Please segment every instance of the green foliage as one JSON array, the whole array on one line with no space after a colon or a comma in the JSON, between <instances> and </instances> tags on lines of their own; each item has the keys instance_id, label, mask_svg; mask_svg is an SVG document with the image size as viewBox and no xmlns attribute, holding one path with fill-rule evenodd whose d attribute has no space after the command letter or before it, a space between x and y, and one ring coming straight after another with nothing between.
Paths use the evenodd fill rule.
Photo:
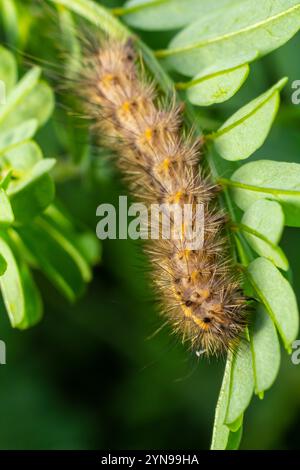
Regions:
<instances>
[{"instance_id":1,"label":"green foliage","mask_svg":"<svg viewBox=\"0 0 300 470\"><path fill-rule=\"evenodd\" d=\"M112 29L114 32L114 36L120 39L126 37L127 35L126 29L118 22L113 18L105 8L91 0L52 0L55 4L69 8L76 13L99 27L103 31L109 34L111 34Z\"/></svg>"},{"instance_id":2,"label":"green foliage","mask_svg":"<svg viewBox=\"0 0 300 470\"><path fill-rule=\"evenodd\" d=\"M10 201L4 189L2 187L0 190L0 226L1 228L6 227L10 225L14 222L14 216L11 205Z\"/></svg>"},{"instance_id":3,"label":"green foliage","mask_svg":"<svg viewBox=\"0 0 300 470\"><path fill-rule=\"evenodd\" d=\"M251 335L251 348L254 367L253 366L255 389L255 393L262 398L265 391L269 389L275 380L279 371L280 361L280 346L275 326L271 318L268 314L263 306L259 305L253 321Z\"/></svg>"},{"instance_id":4,"label":"green foliage","mask_svg":"<svg viewBox=\"0 0 300 470\"><path fill-rule=\"evenodd\" d=\"M215 132L210 132L206 138L209 146L212 140L217 156L209 149L208 163L215 179L225 187L222 202L230 215L235 243L233 247L235 256L243 268L247 290L256 301L251 323L246 336L234 353L229 352L216 412L211 449L238 449L242 433L243 417L254 392L262 399L264 392L270 388L276 378L280 362L280 348L277 331L288 353L297 334L299 318L295 296L291 286L279 269L288 270L288 262L279 244L284 225L299 227L300 168L298 164L266 160L253 161L238 168L236 161L248 158L265 142L278 110L280 89L287 83L285 78L262 95L246 104L242 103L230 118ZM178 89L187 89L187 97L192 104L207 106L231 98L242 85L248 73L248 64L276 49L292 37L300 29L300 5L298 0L263 0L258 4L251 0L214 2L166 0L141 1L127 1L125 7L113 10L114 15L123 16L128 25L147 30L166 30L187 27L174 36L168 49L156 51L157 58L167 58L167 68L193 78L190 82L176 84ZM61 239L61 233L51 225L46 213L38 218L33 232L26 225L16 232L34 260L71 300L78 288L76 268L84 280L90 277L81 257L75 256L73 250L77 243L69 245ZM130 36L131 32L102 6L90 0L52 0L57 4L68 8L115 38ZM173 84L152 53L141 41L136 40L148 68L164 92L173 92ZM41 236L47 232L47 241L57 253L63 257L61 248L72 257L67 277L60 278L61 268L60 260L52 261L42 256ZM199 131L199 113L187 106L187 123L193 122ZM26 310L25 299L19 307L19 312ZM24 315L20 314L15 321L22 324ZM221 159L222 171L217 170ZM16 277L16 285L22 285ZM233 176L223 179L224 174ZM35 246L40 243L41 251ZM2 271L6 268L2 262Z\"/></svg>"},{"instance_id":5,"label":"green foliage","mask_svg":"<svg viewBox=\"0 0 300 470\"><path fill-rule=\"evenodd\" d=\"M16 63L12 54L0 45L0 55L1 59L0 66L0 75L5 84L6 89L6 93L10 93L11 90L14 86L17 80L17 68Z\"/></svg>"},{"instance_id":6,"label":"green foliage","mask_svg":"<svg viewBox=\"0 0 300 470\"><path fill-rule=\"evenodd\" d=\"M286 347L287 351L291 352L291 348L292 342L296 339L299 328L299 317L295 295L289 283L275 266L267 259L261 257L254 260L248 267L248 274L258 299L263 303L265 308L273 320L283 341L284 346Z\"/></svg>"},{"instance_id":7,"label":"green foliage","mask_svg":"<svg viewBox=\"0 0 300 470\"><path fill-rule=\"evenodd\" d=\"M246 341L240 344L232 360L229 392L227 408L224 422L231 430L235 425L249 404L253 393L254 382L251 351L249 342Z\"/></svg>"},{"instance_id":8,"label":"green foliage","mask_svg":"<svg viewBox=\"0 0 300 470\"><path fill-rule=\"evenodd\" d=\"M187 89L187 97L192 104L203 106L209 106L216 103L221 103L232 97L241 87L247 78L250 70L248 63L234 68L230 70L221 71L211 75L203 75L202 73L196 76L195 79L190 82L177 85L177 88Z\"/></svg>"},{"instance_id":9,"label":"green foliage","mask_svg":"<svg viewBox=\"0 0 300 470\"><path fill-rule=\"evenodd\" d=\"M23 99L27 97L28 95L33 89L37 84L40 77L41 71L40 67L34 67L17 83L19 84L13 83L14 87L11 91L7 96L5 105L1 108L0 115L0 122L3 124L4 119L10 116L14 112L19 110L18 106L23 103ZM5 83L8 80L3 78ZM5 74L2 76L5 77Z\"/></svg>"},{"instance_id":10,"label":"green foliage","mask_svg":"<svg viewBox=\"0 0 300 470\"><path fill-rule=\"evenodd\" d=\"M268 91L241 108L229 118L213 136L214 141L217 152L225 159L233 161L238 160L244 160L253 154L264 142L269 132L278 110L279 106L279 91L285 84L288 79L282 79Z\"/></svg>"},{"instance_id":11,"label":"green foliage","mask_svg":"<svg viewBox=\"0 0 300 470\"><path fill-rule=\"evenodd\" d=\"M220 71L252 61L264 55L281 46L295 34L300 29L300 6L298 0L263 0L259 5L251 0L242 0L237 3L231 2L223 8L217 8L212 12L203 15L173 38L170 44L169 49L160 53L160 57L167 57L170 64L179 72L185 75L194 76L201 70L210 73Z\"/></svg>"},{"instance_id":12,"label":"green foliage","mask_svg":"<svg viewBox=\"0 0 300 470\"><path fill-rule=\"evenodd\" d=\"M39 217L35 222L34 226L20 228L18 232L24 244L34 258L35 263L49 278L66 297L73 301L82 293L84 286L84 282L91 281L91 273L88 265L76 246L57 229L53 224L51 220L48 220L43 217Z\"/></svg>"},{"instance_id":13,"label":"green foliage","mask_svg":"<svg viewBox=\"0 0 300 470\"><path fill-rule=\"evenodd\" d=\"M0 283L1 291L9 318L12 326L22 329L32 326L41 319L42 311L42 306L40 297L29 270L25 263L15 256L14 249L5 233L0 233L0 250L7 264L7 269L0 278Z\"/></svg>"},{"instance_id":14,"label":"green foliage","mask_svg":"<svg viewBox=\"0 0 300 470\"><path fill-rule=\"evenodd\" d=\"M0 156L4 154L15 147L19 144L25 141L30 139L35 133L37 129L37 122L35 119L31 119L10 130L4 131L1 133L0 142Z\"/></svg>"},{"instance_id":15,"label":"green foliage","mask_svg":"<svg viewBox=\"0 0 300 470\"><path fill-rule=\"evenodd\" d=\"M86 249L79 246L82 235L76 231L71 221L60 212L53 204L55 193L55 187L51 171L56 161L51 158L44 158L40 147L32 140L38 128L47 121L54 107L53 92L47 84L40 81L41 69L37 67L33 68L17 83L16 63L12 54L3 48L0 48L0 79L6 83L7 100L0 110L0 270L1 274L0 281L1 294L12 326L24 329L36 324L42 317L42 300L31 273L31 267L40 268L68 299L74 301L82 292L86 282L90 281L91 275L90 265L98 260L98 249L95 245L95 239L87 231L88 243L95 254L93 259L86 261ZM62 227L43 211L52 207L53 212L68 224L67 228Z\"/></svg>"},{"instance_id":16,"label":"green foliage","mask_svg":"<svg viewBox=\"0 0 300 470\"><path fill-rule=\"evenodd\" d=\"M211 447L212 450L216 450L227 449L228 443L232 432L229 427L224 424L226 416L229 396L231 375L232 357L231 355L228 355L227 361L224 374L223 379L222 385L220 390L218 402L216 408L215 417L212 440Z\"/></svg>"},{"instance_id":17,"label":"green foliage","mask_svg":"<svg viewBox=\"0 0 300 470\"><path fill-rule=\"evenodd\" d=\"M262 199L270 199L279 202L285 214L285 224L289 226L300 227L300 165L295 163L278 162L267 160L258 160L260 161L249 162L237 170L232 176L232 181L228 183L232 186L232 192L234 200L239 207L245 211L256 201Z\"/></svg>"},{"instance_id":18,"label":"green foliage","mask_svg":"<svg viewBox=\"0 0 300 470\"><path fill-rule=\"evenodd\" d=\"M182 27L191 23L196 18L201 15L209 13L214 9L227 6L234 0L218 0L218 3L209 3L205 0L130 0L125 3L124 8L114 9L117 15L124 15L124 21L130 25L139 29L152 31L161 30L170 30Z\"/></svg>"},{"instance_id":19,"label":"green foliage","mask_svg":"<svg viewBox=\"0 0 300 470\"><path fill-rule=\"evenodd\" d=\"M16 46L18 45L19 35L18 18L16 6L14 0L0 0L0 5L2 16L2 20L5 31L9 40L12 45Z\"/></svg>"},{"instance_id":20,"label":"green foliage","mask_svg":"<svg viewBox=\"0 0 300 470\"><path fill-rule=\"evenodd\" d=\"M5 260L1 254L0 257L0 276L5 272L7 268L7 264Z\"/></svg>"},{"instance_id":21,"label":"green foliage","mask_svg":"<svg viewBox=\"0 0 300 470\"><path fill-rule=\"evenodd\" d=\"M261 199L252 204L244 214L242 218L242 230L244 230L245 237L251 247L258 255L263 256L271 261L278 267L284 270L288 270L289 266L288 261L282 250L278 245L279 244L284 227L284 215L281 207L277 202Z\"/></svg>"}]
</instances>

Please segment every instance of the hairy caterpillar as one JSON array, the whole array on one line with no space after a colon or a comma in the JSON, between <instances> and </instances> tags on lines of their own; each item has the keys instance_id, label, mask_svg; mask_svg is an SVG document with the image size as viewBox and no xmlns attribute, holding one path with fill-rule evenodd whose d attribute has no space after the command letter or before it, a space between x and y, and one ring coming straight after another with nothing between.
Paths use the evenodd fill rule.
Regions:
<instances>
[{"instance_id":1,"label":"hairy caterpillar","mask_svg":"<svg viewBox=\"0 0 300 470\"><path fill-rule=\"evenodd\" d=\"M182 109L172 100L170 105L160 104L156 96L155 86L145 79L137 63L135 50L130 40L125 43L107 40L82 63L79 93L85 104L87 114L93 118L95 134L100 136L102 144L116 151L119 165L128 182L130 188L137 197L148 204L155 202L175 203L181 205L188 203L194 206L198 203L204 204L204 243L201 249L188 249L183 230L182 240L153 240L148 242L147 248L153 267L153 279L160 292L163 306L162 310L175 330L182 333L183 341L188 340L192 346L208 354L216 354L224 352L235 345L243 332L247 318L244 300L227 253L228 240L223 232L224 216L214 208L215 187L198 171L200 144L191 137L184 134L180 116Z\"/></svg>"}]
</instances>

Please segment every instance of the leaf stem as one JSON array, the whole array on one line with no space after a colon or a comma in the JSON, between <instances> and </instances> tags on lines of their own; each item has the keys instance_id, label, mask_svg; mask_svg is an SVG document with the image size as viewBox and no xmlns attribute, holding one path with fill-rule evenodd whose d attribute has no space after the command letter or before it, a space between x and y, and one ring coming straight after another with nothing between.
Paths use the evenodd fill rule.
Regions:
<instances>
[{"instance_id":1,"label":"leaf stem","mask_svg":"<svg viewBox=\"0 0 300 470\"><path fill-rule=\"evenodd\" d=\"M245 62L245 63L229 68L212 73L209 73L200 77L190 80L186 82L179 82L175 83L175 88L179 90L185 90L195 86L202 83L203 82L214 78L222 75L226 73L232 72L244 66L248 65L248 62Z\"/></svg>"},{"instance_id":2,"label":"leaf stem","mask_svg":"<svg viewBox=\"0 0 300 470\"><path fill-rule=\"evenodd\" d=\"M288 190L279 188L261 187L247 184L225 178L218 178L217 183L222 186L225 187L233 187L256 192L260 192L270 194L277 196L283 195L292 196L300 196L300 191L294 190Z\"/></svg>"},{"instance_id":3,"label":"leaf stem","mask_svg":"<svg viewBox=\"0 0 300 470\"><path fill-rule=\"evenodd\" d=\"M263 241L273 249L277 254L283 258L287 265L288 265L288 261L284 253L281 248L266 237L262 234L256 230L244 224L235 222L230 224L230 228L235 231L235 230L245 232L250 234Z\"/></svg>"},{"instance_id":4,"label":"leaf stem","mask_svg":"<svg viewBox=\"0 0 300 470\"><path fill-rule=\"evenodd\" d=\"M230 228L235 231L235 230L240 231L246 232L260 239L266 243L275 250L278 250L279 247L262 234L254 229L244 224L235 222L230 224Z\"/></svg>"},{"instance_id":5,"label":"leaf stem","mask_svg":"<svg viewBox=\"0 0 300 470\"><path fill-rule=\"evenodd\" d=\"M123 16L128 14L133 13L147 9L147 8L169 2L171 0L148 0L148 2L143 3L130 6L126 7L113 8L110 10L113 15L118 16Z\"/></svg>"}]
</instances>

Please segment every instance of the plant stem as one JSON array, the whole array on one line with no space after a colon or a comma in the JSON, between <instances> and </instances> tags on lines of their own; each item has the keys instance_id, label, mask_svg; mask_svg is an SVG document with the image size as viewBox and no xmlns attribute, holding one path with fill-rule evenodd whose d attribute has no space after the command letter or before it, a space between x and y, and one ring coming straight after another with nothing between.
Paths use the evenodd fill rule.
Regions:
<instances>
[{"instance_id":1,"label":"plant stem","mask_svg":"<svg viewBox=\"0 0 300 470\"><path fill-rule=\"evenodd\" d=\"M130 6L126 7L113 8L110 10L113 15L118 16L123 16L127 14L133 13L147 9L147 8L169 2L171 0L148 0L148 2Z\"/></svg>"},{"instance_id":2,"label":"plant stem","mask_svg":"<svg viewBox=\"0 0 300 470\"><path fill-rule=\"evenodd\" d=\"M226 178L218 178L217 183L224 187L231 187L238 188L251 191L271 194L276 196L280 195L295 196L300 196L300 191L294 190L287 190L279 188L261 187L256 186L243 183L236 181L230 180Z\"/></svg>"}]
</instances>

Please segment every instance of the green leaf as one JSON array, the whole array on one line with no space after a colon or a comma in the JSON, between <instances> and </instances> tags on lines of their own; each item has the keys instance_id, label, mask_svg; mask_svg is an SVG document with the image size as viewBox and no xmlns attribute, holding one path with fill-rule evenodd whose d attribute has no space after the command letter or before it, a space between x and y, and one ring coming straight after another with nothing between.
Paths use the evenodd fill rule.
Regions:
<instances>
[{"instance_id":1,"label":"green leaf","mask_svg":"<svg viewBox=\"0 0 300 470\"><path fill-rule=\"evenodd\" d=\"M2 169L3 177L0 184L0 187L6 191L12 179L13 174L13 170L11 169Z\"/></svg>"},{"instance_id":2,"label":"green leaf","mask_svg":"<svg viewBox=\"0 0 300 470\"><path fill-rule=\"evenodd\" d=\"M7 266L7 264L5 260L1 254L0 255L0 276L3 275L6 270Z\"/></svg>"},{"instance_id":3,"label":"green leaf","mask_svg":"<svg viewBox=\"0 0 300 470\"><path fill-rule=\"evenodd\" d=\"M240 168L232 175L230 185L232 185L232 191L235 202L242 210L246 210L256 201L260 199L266 198L274 200L281 204L284 212L286 225L291 226L300 227L300 164L281 162L276 162L268 160L262 160L247 163Z\"/></svg>"},{"instance_id":4,"label":"green leaf","mask_svg":"<svg viewBox=\"0 0 300 470\"><path fill-rule=\"evenodd\" d=\"M225 419L225 424L230 425L240 418L249 404L253 393L254 385L254 380L252 366L252 359L250 345L247 340L241 342L236 352L232 362L230 381L228 404Z\"/></svg>"},{"instance_id":5,"label":"green leaf","mask_svg":"<svg viewBox=\"0 0 300 470\"><path fill-rule=\"evenodd\" d=\"M202 73L197 76L190 82L179 84L178 88L183 89L187 88L187 96L190 102L196 105L203 106L208 106L216 103L220 103L225 101L232 97L240 88L245 81L249 73L249 64L244 64L244 65L228 70L205 76Z\"/></svg>"},{"instance_id":6,"label":"green leaf","mask_svg":"<svg viewBox=\"0 0 300 470\"><path fill-rule=\"evenodd\" d=\"M83 230L76 230L76 224L72 219L71 215L67 213L56 204L51 204L44 213L42 217L45 219L65 236L77 249L80 253L82 258L91 266L95 265L100 261L101 255L101 245L94 232L85 229ZM89 279L90 274L88 274L86 279ZM89 273L89 267L87 272Z\"/></svg>"},{"instance_id":7,"label":"green leaf","mask_svg":"<svg viewBox=\"0 0 300 470\"><path fill-rule=\"evenodd\" d=\"M7 269L3 276L0 277L0 285L3 298L12 326L16 327L18 325L23 321L24 315L24 293L18 266L13 253L10 247L3 238L0 237L0 250L7 264Z\"/></svg>"},{"instance_id":8,"label":"green leaf","mask_svg":"<svg viewBox=\"0 0 300 470\"><path fill-rule=\"evenodd\" d=\"M252 355L255 386L255 393L260 396L263 396L264 391L268 390L274 382L278 373L280 365L280 346L276 330L273 322L271 318L267 313L264 307L260 304L254 317L253 325L251 325L250 334L250 339Z\"/></svg>"},{"instance_id":9,"label":"green leaf","mask_svg":"<svg viewBox=\"0 0 300 470\"><path fill-rule=\"evenodd\" d=\"M284 216L282 208L277 202L263 199L255 202L249 207L243 216L242 221L242 231L244 227L244 235L250 245L256 253L272 261L275 265L284 270L288 270L289 266L288 261L282 250L276 245L279 243L284 227Z\"/></svg>"},{"instance_id":10,"label":"green leaf","mask_svg":"<svg viewBox=\"0 0 300 470\"><path fill-rule=\"evenodd\" d=\"M6 37L10 45L16 48L18 44L19 34L19 30L20 26L18 22L18 17L16 5L14 0L1 0L0 7L3 25Z\"/></svg>"},{"instance_id":11,"label":"green leaf","mask_svg":"<svg viewBox=\"0 0 300 470\"><path fill-rule=\"evenodd\" d=\"M233 356L231 352L228 355L225 369L222 383L216 408L211 446L211 450L233 450L238 448L242 434L243 414L238 418L231 429L226 425L224 423L228 403L231 372Z\"/></svg>"},{"instance_id":12,"label":"green leaf","mask_svg":"<svg viewBox=\"0 0 300 470\"><path fill-rule=\"evenodd\" d=\"M10 225L14 222L14 216L9 199L8 198L4 189L0 188L0 228L6 227Z\"/></svg>"},{"instance_id":13,"label":"green leaf","mask_svg":"<svg viewBox=\"0 0 300 470\"><path fill-rule=\"evenodd\" d=\"M36 264L45 274L50 280L70 301L74 301L83 291L85 282L91 279L91 273L88 266L74 245L62 234L45 219L40 218L35 220L35 224L27 227L18 228L18 232L23 242L35 260Z\"/></svg>"},{"instance_id":14,"label":"green leaf","mask_svg":"<svg viewBox=\"0 0 300 470\"><path fill-rule=\"evenodd\" d=\"M103 31L116 38L121 39L127 38L129 34L126 28L109 13L107 9L98 4L93 1L89 0L50 0L57 5L62 5L66 7L72 11L98 27Z\"/></svg>"},{"instance_id":15,"label":"green leaf","mask_svg":"<svg viewBox=\"0 0 300 470\"><path fill-rule=\"evenodd\" d=\"M43 306L41 296L35 284L30 271L24 262L20 267L20 272L22 280L23 285L25 302L26 308L26 314L22 322L18 327L23 330L29 328L34 325L40 321L43 315Z\"/></svg>"},{"instance_id":16,"label":"green leaf","mask_svg":"<svg viewBox=\"0 0 300 470\"><path fill-rule=\"evenodd\" d=\"M41 73L41 69L38 67L34 67L21 79L8 96L5 105L0 108L0 123L4 122L5 119L9 114L14 112L17 107L36 85L38 82Z\"/></svg>"},{"instance_id":17,"label":"green leaf","mask_svg":"<svg viewBox=\"0 0 300 470\"><path fill-rule=\"evenodd\" d=\"M280 99L279 91L286 83L288 79L284 78L266 92L240 109L228 119L216 133L212 135L215 145L217 151L224 159L233 161L246 159L254 153L264 142L269 132L278 110Z\"/></svg>"},{"instance_id":18,"label":"green leaf","mask_svg":"<svg viewBox=\"0 0 300 470\"><path fill-rule=\"evenodd\" d=\"M291 352L291 344L297 337L299 326L299 317L296 298L291 286L276 267L268 260L261 257L253 261L248 268L248 275L259 300L262 302L277 328L287 350Z\"/></svg>"},{"instance_id":19,"label":"green leaf","mask_svg":"<svg viewBox=\"0 0 300 470\"><path fill-rule=\"evenodd\" d=\"M5 154L2 158L3 164L4 162L4 167L8 167L14 170L14 175L17 176L31 170L34 165L38 162L43 159L43 156L40 147L33 141L27 141L18 145L13 149L5 153Z\"/></svg>"},{"instance_id":20,"label":"green leaf","mask_svg":"<svg viewBox=\"0 0 300 470\"><path fill-rule=\"evenodd\" d=\"M224 424L228 402L230 382L232 361L232 355L233 354L229 353L227 359L225 370L217 404L216 407L211 448L211 450L224 450L227 445L230 433L230 429Z\"/></svg>"},{"instance_id":21,"label":"green leaf","mask_svg":"<svg viewBox=\"0 0 300 470\"><path fill-rule=\"evenodd\" d=\"M5 86L5 91L7 95L8 95L14 86L17 80L17 65L13 54L1 46L0 47L0 80L4 82Z\"/></svg>"},{"instance_id":22,"label":"green leaf","mask_svg":"<svg viewBox=\"0 0 300 470\"><path fill-rule=\"evenodd\" d=\"M43 307L41 297L39 292L35 284L30 271L25 263L20 263L20 274L22 282L24 293L25 314L23 319L21 323L17 325L19 329L26 329L34 325L39 322L42 317L43 313Z\"/></svg>"},{"instance_id":23,"label":"green leaf","mask_svg":"<svg viewBox=\"0 0 300 470\"><path fill-rule=\"evenodd\" d=\"M300 29L300 7L299 0L262 0L258 3L251 0L244 0L237 3L230 3L224 8L218 8L210 14L205 14L173 38L168 50L159 51L157 55L161 57L169 57L168 61L174 69L185 75L194 76L201 70L215 72L231 68L253 60L266 54L279 47L289 40Z\"/></svg>"},{"instance_id":24,"label":"green leaf","mask_svg":"<svg viewBox=\"0 0 300 470\"><path fill-rule=\"evenodd\" d=\"M40 296L34 284L28 269L22 262L18 262L6 238L0 235L0 250L7 264L7 268L5 272L0 278L0 285L3 298L10 321L13 327L23 329L33 325L41 318L42 312L42 306Z\"/></svg>"},{"instance_id":25,"label":"green leaf","mask_svg":"<svg viewBox=\"0 0 300 470\"><path fill-rule=\"evenodd\" d=\"M72 13L63 6L59 5L56 6L58 13L60 29L62 33L63 46L65 51L67 52L66 57L65 69L66 69L67 78L71 79L77 76L80 67L81 61L81 49L79 40L78 36L76 32L76 25L73 18Z\"/></svg>"},{"instance_id":26,"label":"green leaf","mask_svg":"<svg viewBox=\"0 0 300 470\"><path fill-rule=\"evenodd\" d=\"M43 214L39 222L39 226L43 226L44 230L51 234L53 238L57 240L57 242L64 246L65 250L72 258L80 272L82 277L85 282L89 282L92 276L90 267L84 256L80 251L78 247L78 233L74 229L74 228L64 231L60 225L56 225L54 221L45 214Z\"/></svg>"},{"instance_id":27,"label":"green leaf","mask_svg":"<svg viewBox=\"0 0 300 470\"><path fill-rule=\"evenodd\" d=\"M74 243L86 261L88 263L93 266L100 262L101 256L101 245L99 241L92 232L86 231L85 232L77 234L76 238L74 238Z\"/></svg>"},{"instance_id":28,"label":"green leaf","mask_svg":"<svg viewBox=\"0 0 300 470\"><path fill-rule=\"evenodd\" d=\"M157 30L168 30L180 28L192 22L197 18L209 13L217 8L221 8L233 2L233 0L219 0L215 3L204 0L130 0L125 3L124 8L118 8L114 10L118 15L125 15L124 20L131 26L144 30L156 31Z\"/></svg>"},{"instance_id":29,"label":"green leaf","mask_svg":"<svg viewBox=\"0 0 300 470\"><path fill-rule=\"evenodd\" d=\"M235 433L240 429L243 424L243 421L244 415L242 414L233 422L227 425L231 432Z\"/></svg>"},{"instance_id":30,"label":"green leaf","mask_svg":"<svg viewBox=\"0 0 300 470\"><path fill-rule=\"evenodd\" d=\"M5 129L10 128L32 118L36 119L40 128L48 119L52 113L54 106L54 94L50 87L44 82L38 82L35 86L14 108L11 112L6 115L5 121L1 124L1 129Z\"/></svg>"},{"instance_id":31,"label":"green leaf","mask_svg":"<svg viewBox=\"0 0 300 470\"><path fill-rule=\"evenodd\" d=\"M243 431L243 427L242 425L234 432L230 432L226 448L225 450L237 450L239 447L242 436Z\"/></svg>"},{"instance_id":32,"label":"green leaf","mask_svg":"<svg viewBox=\"0 0 300 470\"><path fill-rule=\"evenodd\" d=\"M31 138L35 133L37 129L37 121L34 119L30 119L17 126L13 128L0 133L0 157L6 152L13 148L17 145Z\"/></svg>"},{"instance_id":33,"label":"green leaf","mask_svg":"<svg viewBox=\"0 0 300 470\"><path fill-rule=\"evenodd\" d=\"M55 163L55 159L44 159L37 162L22 178L11 184L8 189L8 193L15 217L18 224L25 224L31 222L32 218L39 214L41 212L53 201L55 192L53 179L49 176L48 172L51 170Z\"/></svg>"}]
</instances>

